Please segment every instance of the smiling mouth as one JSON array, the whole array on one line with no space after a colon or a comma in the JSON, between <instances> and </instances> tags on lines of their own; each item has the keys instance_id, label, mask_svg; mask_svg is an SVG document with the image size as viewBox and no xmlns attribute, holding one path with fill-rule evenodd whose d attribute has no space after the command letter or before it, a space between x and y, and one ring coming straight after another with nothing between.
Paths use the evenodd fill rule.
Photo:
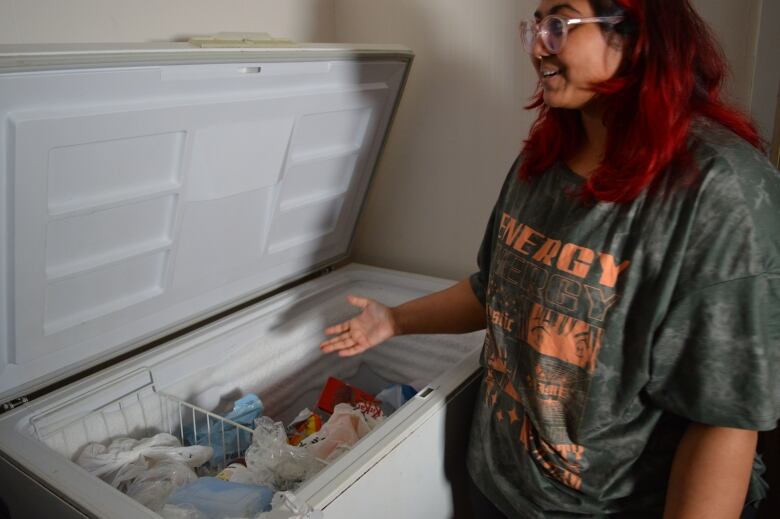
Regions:
<instances>
[{"instance_id":1,"label":"smiling mouth","mask_svg":"<svg viewBox=\"0 0 780 519\"><path fill-rule=\"evenodd\" d=\"M547 70L541 72L544 79L547 79L555 76L559 74L561 72L558 70Z\"/></svg>"}]
</instances>

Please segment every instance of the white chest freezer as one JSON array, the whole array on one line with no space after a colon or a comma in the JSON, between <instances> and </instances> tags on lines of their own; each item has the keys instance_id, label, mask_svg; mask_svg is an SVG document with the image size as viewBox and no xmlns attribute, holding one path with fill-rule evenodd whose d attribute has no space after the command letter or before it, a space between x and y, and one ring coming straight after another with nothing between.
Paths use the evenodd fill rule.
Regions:
<instances>
[{"instance_id":1,"label":"white chest freezer","mask_svg":"<svg viewBox=\"0 0 780 519\"><path fill-rule=\"evenodd\" d=\"M0 517L135 518L159 516L74 463L85 444L158 431L163 412L145 406L163 394L211 411L251 391L262 397L267 415L286 422L302 407L312 406L328 376L343 378L370 392L392 383L418 384L425 388L348 452L298 488L296 496L327 517L428 518L460 516L463 455L482 341L479 334L398 338L349 360L319 353L324 327L356 313L344 300L352 292L393 305L449 285L448 281L354 265L339 266L347 258L354 228L412 60L412 53L401 47L302 46L270 49L196 49L184 43L161 46L0 47L0 492ZM401 239L393 229L387 229L387 240Z\"/></svg>"}]
</instances>

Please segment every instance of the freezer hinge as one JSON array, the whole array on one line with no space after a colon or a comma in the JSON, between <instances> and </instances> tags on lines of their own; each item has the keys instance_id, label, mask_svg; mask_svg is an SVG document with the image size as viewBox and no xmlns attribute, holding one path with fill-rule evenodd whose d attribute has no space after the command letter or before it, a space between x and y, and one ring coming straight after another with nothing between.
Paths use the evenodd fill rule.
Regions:
<instances>
[{"instance_id":1,"label":"freezer hinge","mask_svg":"<svg viewBox=\"0 0 780 519\"><path fill-rule=\"evenodd\" d=\"M29 402L28 397L23 396L7 402L4 402L0 408L0 415L6 412L16 408Z\"/></svg>"}]
</instances>

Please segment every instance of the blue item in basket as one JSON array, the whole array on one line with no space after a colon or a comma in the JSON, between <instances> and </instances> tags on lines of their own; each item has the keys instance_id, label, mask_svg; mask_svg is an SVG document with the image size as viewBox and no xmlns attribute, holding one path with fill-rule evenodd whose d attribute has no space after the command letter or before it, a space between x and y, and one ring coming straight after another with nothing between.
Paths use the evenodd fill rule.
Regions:
<instances>
[{"instance_id":1,"label":"blue item in basket","mask_svg":"<svg viewBox=\"0 0 780 519\"><path fill-rule=\"evenodd\" d=\"M223 430L222 425L218 420L210 419L210 433L205 420L198 421L196 428L190 427L186 428L184 436L189 445L196 445L211 446L213 450L212 462L216 464L237 457L251 445L252 434L243 430L236 431L235 427L227 423L224 424L224 451L223 447ZM223 417L234 422L254 429L254 420L262 415L264 408L262 402L257 395L250 393L235 401L233 410Z\"/></svg>"},{"instance_id":2,"label":"blue item in basket","mask_svg":"<svg viewBox=\"0 0 780 519\"><path fill-rule=\"evenodd\" d=\"M274 492L269 486L234 483L211 477L202 477L191 483L175 490L167 499L168 504L179 506L190 505L211 519L217 519L243 517L253 517L262 512L270 510Z\"/></svg>"}]
</instances>

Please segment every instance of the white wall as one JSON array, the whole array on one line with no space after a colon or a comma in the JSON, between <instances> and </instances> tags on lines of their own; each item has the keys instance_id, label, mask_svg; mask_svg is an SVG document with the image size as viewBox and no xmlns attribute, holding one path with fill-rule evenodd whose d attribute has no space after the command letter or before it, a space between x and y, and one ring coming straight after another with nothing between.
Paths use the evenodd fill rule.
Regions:
<instances>
[{"instance_id":1,"label":"white wall","mask_svg":"<svg viewBox=\"0 0 780 519\"><path fill-rule=\"evenodd\" d=\"M726 90L732 101L739 105L746 111L750 112L752 101L751 96L756 63L756 48L762 0L692 0L693 5L710 25L718 39L728 60L731 71ZM772 3L778 0L767 0Z\"/></svg>"},{"instance_id":2,"label":"white wall","mask_svg":"<svg viewBox=\"0 0 780 519\"><path fill-rule=\"evenodd\" d=\"M755 79L753 83L751 112L764 138L771 143L774 135L780 139L780 128L776 127L778 98L780 98L780 60L778 56L780 49L780 31L777 26L780 21L780 0L764 0L759 14L760 36L757 42L757 54L755 68Z\"/></svg>"},{"instance_id":3,"label":"white wall","mask_svg":"<svg viewBox=\"0 0 780 519\"><path fill-rule=\"evenodd\" d=\"M498 189L516 155L532 119L523 108L535 88L535 75L519 43L517 24L520 18L533 12L536 4L530 0L490 0L489 5L483 0L336 0L336 37L343 42L397 42L411 47L416 54L411 76L360 223L355 246L355 259L365 263L459 279L474 269L477 250Z\"/></svg>"},{"instance_id":4,"label":"white wall","mask_svg":"<svg viewBox=\"0 0 780 519\"><path fill-rule=\"evenodd\" d=\"M415 51L416 57L409 84L359 225L354 254L357 261L393 268L453 278L461 278L477 268L475 259L487 218L507 171L530 127L532 115L523 109L537 81L527 58L519 47L517 21L532 14L539 2L532 0L335 0L335 33L338 41L403 43ZM761 0L693 0L696 6L717 34L734 72L726 86L732 100L750 111L755 63L756 34Z\"/></svg>"},{"instance_id":5,"label":"white wall","mask_svg":"<svg viewBox=\"0 0 780 519\"><path fill-rule=\"evenodd\" d=\"M286 37L300 42L333 41L333 0L223 0L218 2L203 0L0 0L0 43L99 42L137 42L183 40L195 35L210 34L222 31L243 32L268 32L277 37Z\"/></svg>"}]
</instances>

